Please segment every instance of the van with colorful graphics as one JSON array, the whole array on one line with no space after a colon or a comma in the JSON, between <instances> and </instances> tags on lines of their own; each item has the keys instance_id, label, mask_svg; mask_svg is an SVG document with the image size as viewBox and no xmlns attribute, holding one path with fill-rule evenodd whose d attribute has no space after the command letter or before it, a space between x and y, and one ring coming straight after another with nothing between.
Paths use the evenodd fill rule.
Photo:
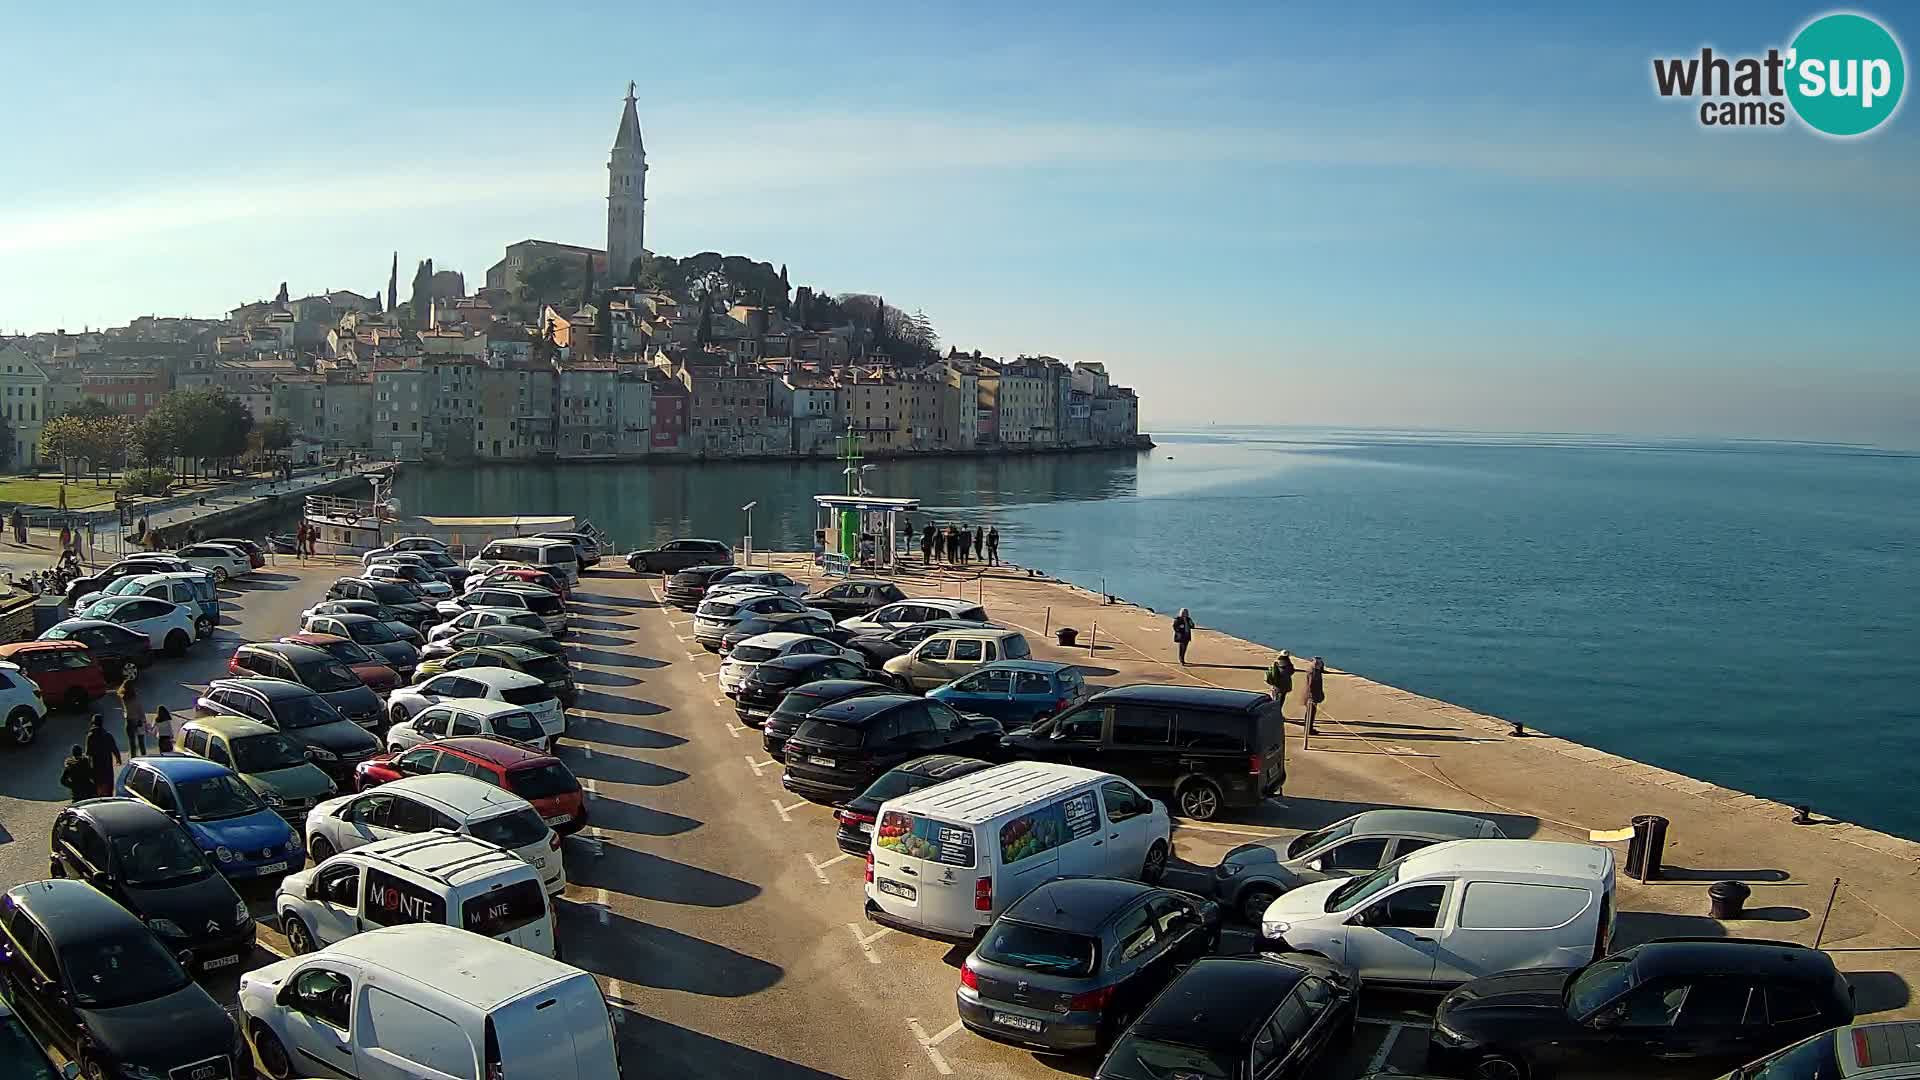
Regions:
<instances>
[{"instance_id":1,"label":"van with colorful graphics","mask_svg":"<svg viewBox=\"0 0 1920 1080\"><path fill-rule=\"evenodd\" d=\"M1124 778L1058 763L1016 762L975 772L886 802L879 808L866 867L866 918L908 933L957 942L972 942L1004 908L1041 883L1062 875L1122 877L1154 882L1163 875L1171 852L1169 811Z\"/></svg>"}]
</instances>

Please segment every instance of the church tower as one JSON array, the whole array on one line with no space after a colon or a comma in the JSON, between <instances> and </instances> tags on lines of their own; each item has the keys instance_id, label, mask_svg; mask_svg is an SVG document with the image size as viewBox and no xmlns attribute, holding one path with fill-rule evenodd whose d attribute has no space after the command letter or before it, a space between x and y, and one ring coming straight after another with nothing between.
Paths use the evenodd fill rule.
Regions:
<instances>
[{"instance_id":1,"label":"church tower","mask_svg":"<svg viewBox=\"0 0 1920 1080\"><path fill-rule=\"evenodd\" d=\"M612 284L629 282L631 263L644 252L645 183L647 167L640 125L637 114L634 83L630 83L618 131L610 155L607 229L608 277Z\"/></svg>"}]
</instances>

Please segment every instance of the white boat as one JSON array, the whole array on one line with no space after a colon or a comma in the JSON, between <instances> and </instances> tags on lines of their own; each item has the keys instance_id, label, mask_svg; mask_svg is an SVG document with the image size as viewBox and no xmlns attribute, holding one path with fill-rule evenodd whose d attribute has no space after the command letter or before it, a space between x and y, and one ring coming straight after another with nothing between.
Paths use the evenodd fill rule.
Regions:
<instances>
[{"instance_id":1,"label":"white boat","mask_svg":"<svg viewBox=\"0 0 1920 1080\"><path fill-rule=\"evenodd\" d=\"M454 554L467 555L477 551L493 539L553 532L579 532L602 536L590 523L577 523L572 515L401 516L397 503L390 498L391 473L369 474L374 496L367 501L328 495L307 496L302 519L315 533L315 554L358 556L406 536L427 536L443 541Z\"/></svg>"}]
</instances>

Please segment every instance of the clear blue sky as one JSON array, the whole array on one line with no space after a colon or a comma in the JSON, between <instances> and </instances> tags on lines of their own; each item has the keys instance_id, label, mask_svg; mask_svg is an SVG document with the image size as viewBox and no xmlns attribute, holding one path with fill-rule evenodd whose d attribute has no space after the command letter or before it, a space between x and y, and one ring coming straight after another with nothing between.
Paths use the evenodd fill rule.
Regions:
<instances>
[{"instance_id":1,"label":"clear blue sky","mask_svg":"<svg viewBox=\"0 0 1920 1080\"><path fill-rule=\"evenodd\" d=\"M479 281L504 244L528 237L602 244L606 156L627 79L638 80L650 160L649 247L676 256L710 248L789 264L794 281L924 309L953 345L1101 360L1143 393L1149 425L1268 422L1745 435L1905 444L1920 442L1919 116L1911 102L1879 133L1844 145L1797 128L1703 131L1689 105L1653 96L1650 57L1780 46L1821 7L1771 4L1571 5L1234 5L1191 10L1155 5L606 5L595 12L470 1L461 5L330 5L244 14L30 6L9 16L0 185L0 330L112 324L143 313L211 315L276 289L375 288L397 247L405 276L422 256ZM1875 13L1915 50L1920 16L1903 4Z\"/></svg>"}]
</instances>

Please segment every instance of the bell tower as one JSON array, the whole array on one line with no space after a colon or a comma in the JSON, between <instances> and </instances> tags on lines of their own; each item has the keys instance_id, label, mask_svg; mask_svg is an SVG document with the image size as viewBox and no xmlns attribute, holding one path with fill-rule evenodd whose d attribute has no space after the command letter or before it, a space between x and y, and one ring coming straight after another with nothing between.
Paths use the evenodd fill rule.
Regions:
<instances>
[{"instance_id":1,"label":"bell tower","mask_svg":"<svg viewBox=\"0 0 1920 1080\"><path fill-rule=\"evenodd\" d=\"M647 167L635 96L636 84L630 82L618 131L610 154L607 228L608 280L615 285L631 281L631 265L644 251L645 186Z\"/></svg>"}]
</instances>

